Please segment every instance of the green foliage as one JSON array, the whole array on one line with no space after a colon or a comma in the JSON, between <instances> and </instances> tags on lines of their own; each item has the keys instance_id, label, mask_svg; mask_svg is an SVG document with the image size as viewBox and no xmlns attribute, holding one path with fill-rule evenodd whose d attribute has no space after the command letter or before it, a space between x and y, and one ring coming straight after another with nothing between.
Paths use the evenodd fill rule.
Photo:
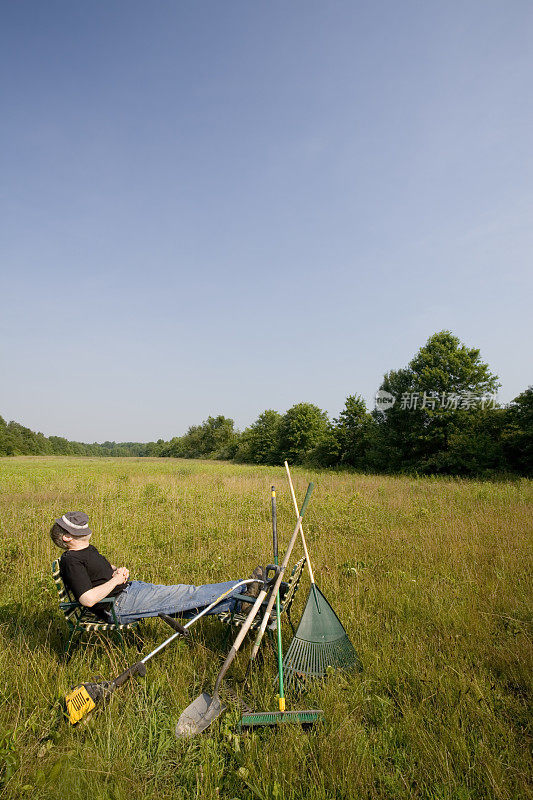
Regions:
<instances>
[{"instance_id":1,"label":"green foliage","mask_svg":"<svg viewBox=\"0 0 533 800\"><path fill-rule=\"evenodd\" d=\"M36 433L14 421L7 423L0 415L0 456L29 455L70 455L105 456L144 456L146 445L138 443L119 443L111 442L87 444L70 441L62 437L52 436L47 438L41 433Z\"/></svg>"},{"instance_id":2,"label":"green foliage","mask_svg":"<svg viewBox=\"0 0 533 800\"><path fill-rule=\"evenodd\" d=\"M185 435L146 444L110 442L85 444L54 436L48 437L0 417L0 455L47 455L136 456L224 459L256 464L277 465L286 458L292 463L320 467L350 467L361 471L448 474L471 476L510 472L531 476L533 469L533 386L526 390L506 408L491 408L487 400L499 387L498 379L481 359L479 349L469 348L447 330L432 335L406 367L386 372L380 388L394 396L396 402L389 408L368 413L363 399L358 395L349 395L339 416L331 422L325 411L310 403L297 403L283 415L272 409L263 411L254 423L241 434L235 429L233 420L222 415L208 417L202 424L190 426Z\"/></svg>"},{"instance_id":3,"label":"green foliage","mask_svg":"<svg viewBox=\"0 0 533 800\"><path fill-rule=\"evenodd\" d=\"M524 475L533 475L533 386L530 387L514 399L506 411L503 435L503 447L508 467Z\"/></svg>"},{"instance_id":4,"label":"green foliage","mask_svg":"<svg viewBox=\"0 0 533 800\"><path fill-rule=\"evenodd\" d=\"M20 764L20 758L14 735L12 731L6 731L0 734L0 789L14 775Z\"/></svg>"},{"instance_id":5,"label":"green foliage","mask_svg":"<svg viewBox=\"0 0 533 800\"><path fill-rule=\"evenodd\" d=\"M282 417L276 410L268 409L261 413L252 426L244 431L239 442L239 446L235 456L237 461L260 464L275 464L280 463L279 447L280 443L280 429Z\"/></svg>"},{"instance_id":6,"label":"green foliage","mask_svg":"<svg viewBox=\"0 0 533 800\"><path fill-rule=\"evenodd\" d=\"M372 417L367 411L365 402L360 395L349 395L346 400L344 409L340 413L339 418L334 421L334 434L338 444L338 461L343 465L351 466L363 470L367 464L367 454L371 439L373 423Z\"/></svg>"},{"instance_id":7,"label":"green foliage","mask_svg":"<svg viewBox=\"0 0 533 800\"><path fill-rule=\"evenodd\" d=\"M410 362L408 367L386 374L380 388L395 396L396 403L384 411L376 410L373 415L376 424L369 459L372 466L381 471L415 471L425 473L475 474L502 468L501 448L490 438L501 431L500 418L487 409L481 399L496 391L499 385L497 378L481 360L479 350L462 345L458 338L448 331L433 334ZM445 397L458 396L457 408L447 406ZM416 407L410 406L413 395L416 399Z\"/></svg>"},{"instance_id":8,"label":"green foliage","mask_svg":"<svg viewBox=\"0 0 533 800\"><path fill-rule=\"evenodd\" d=\"M462 344L459 339L449 331L444 330L431 336L424 347L420 349L409 365L413 391L439 394L443 392L465 393L469 391L477 395L494 393L500 385L497 377L490 372L488 365L481 361L479 349L469 348Z\"/></svg>"},{"instance_id":9,"label":"green foliage","mask_svg":"<svg viewBox=\"0 0 533 800\"><path fill-rule=\"evenodd\" d=\"M306 463L315 458L317 453L325 444L330 435L330 426L326 412L311 403L298 403L288 410L281 420L279 435L279 444L281 460L286 459L291 463L296 464Z\"/></svg>"},{"instance_id":10,"label":"green foliage","mask_svg":"<svg viewBox=\"0 0 533 800\"><path fill-rule=\"evenodd\" d=\"M238 447L239 434L234 428L234 421L221 415L215 417L211 416L200 425L191 426L183 437L176 437L169 442L168 446L161 446L160 455L165 456L191 458L203 458L230 459L234 457Z\"/></svg>"}]
</instances>

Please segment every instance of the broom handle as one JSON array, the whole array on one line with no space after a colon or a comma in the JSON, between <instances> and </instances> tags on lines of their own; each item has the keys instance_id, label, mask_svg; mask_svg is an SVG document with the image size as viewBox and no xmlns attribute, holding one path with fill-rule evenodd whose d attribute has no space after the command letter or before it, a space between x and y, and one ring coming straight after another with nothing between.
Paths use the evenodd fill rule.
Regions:
<instances>
[{"instance_id":1,"label":"broom handle","mask_svg":"<svg viewBox=\"0 0 533 800\"><path fill-rule=\"evenodd\" d=\"M276 608L277 640L278 669L279 683L279 709L281 712L285 711L285 699L284 692L283 669L282 639L281 630L281 619L280 596L279 588L276 597ZM273 542L273 548L274 564L278 566L278 551L277 520L276 494L274 485L271 490Z\"/></svg>"},{"instance_id":2,"label":"broom handle","mask_svg":"<svg viewBox=\"0 0 533 800\"><path fill-rule=\"evenodd\" d=\"M309 555L302 525L300 523L300 532L301 534L303 547L309 571L312 585L315 583L313 572ZM288 463L286 460L284 463L286 470L290 488L290 490L295 510L297 517L299 516L299 512L292 481Z\"/></svg>"},{"instance_id":3,"label":"broom handle","mask_svg":"<svg viewBox=\"0 0 533 800\"><path fill-rule=\"evenodd\" d=\"M299 528L301 535L303 547L310 575L312 589L316 605L320 614L320 606L317 594L315 581L310 559L305 538L302 524L301 523ZM291 494L297 517L299 516L299 512L288 462L285 460L284 464L286 469Z\"/></svg>"},{"instance_id":4,"label":"broom handle","mask_svg":"<svg viewBox=\"0 0 533 800\"><path fill-rule=\"evenodd\" d=\"M258 634L250 655L250 663L255 659L267 625L269 620L270 614L275 602L276 595L279 590L281 582L299 532L299 526L304 515L314 487L314 483L309 483L307 491L296 525L283 561L276 581L272 589L271 593Z\"/></svg>"}]
</instances>

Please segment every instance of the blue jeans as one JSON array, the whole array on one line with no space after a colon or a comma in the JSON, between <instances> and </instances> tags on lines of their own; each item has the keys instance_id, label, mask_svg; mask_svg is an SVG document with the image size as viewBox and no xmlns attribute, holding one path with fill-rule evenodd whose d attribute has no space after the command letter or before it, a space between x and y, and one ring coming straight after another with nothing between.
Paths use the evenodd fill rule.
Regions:
<instances>
[{"instance_id":1,"label":"blue jeans","mask_svg":"<svg viewBox=\"0 0 533 800\"><path fill-rule=\"evenodd\" d=\"M240 581L236 580L221 583L198 586L182 584L172 585L159 585L137 581L133 581L121 592L114 604L115 613L120 623L125 624L143 618L156 616L160 613L174 614L184 618L191 617L210 604L219 596ZM215 614L234 609L236 600L230 595L208 613ZM240 586L235 592L245 591L246 586ZM111 622L111 615L106 612Z\"/></svg>"}]
</instances>

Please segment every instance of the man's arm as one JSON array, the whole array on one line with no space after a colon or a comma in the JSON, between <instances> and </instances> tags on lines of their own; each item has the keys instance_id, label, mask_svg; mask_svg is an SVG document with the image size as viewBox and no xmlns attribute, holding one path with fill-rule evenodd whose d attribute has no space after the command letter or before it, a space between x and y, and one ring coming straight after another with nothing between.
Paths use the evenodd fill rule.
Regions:
<instances>
[{"instance_id":1,"label":"man's arm","mask_svg":"<svg viewBox=\"0 0 533 800\"><path fill-rule=\"evenodd\" d=\"M107 596L116 586L123 584L128 580L129 574L129 570L126 568L117 568L115 572L110 580L83 593L79 598L80 604L86 607L91 607Z\"/></svg>"}]
</instances>

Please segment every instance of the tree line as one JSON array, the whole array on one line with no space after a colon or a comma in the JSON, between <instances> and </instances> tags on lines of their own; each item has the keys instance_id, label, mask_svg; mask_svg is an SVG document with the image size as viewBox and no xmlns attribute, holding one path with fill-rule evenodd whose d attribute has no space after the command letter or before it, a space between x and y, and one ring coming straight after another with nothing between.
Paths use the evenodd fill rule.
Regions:
<instances>
[{"instance_id":1,"label":"tree line","mask_svg":"<svg viewBox=\"0 0 533 800\"><path fill-rule=\"evenodd\" d=\"M33 455L60 455L83 456L144 456L147 445L142 443L118 443L107 441L103 443L94 443L90 444L67 440L66 438L55 436L46 437L40 432L36 432L14 421L6 422L0 415L0 456Z\"/></svg>"},{"instance_id":2,"label":"tree line","mask_svg":"<svg viewBox=\"0 0 533 800\"><path fill-rule=\"evenodd\" d=\"M360 395L349 395L338 418L330 420L327 413L312 403L297 403L283 415L272 409L264 410L252 425L241 432L236 429L233 420L222 415L210 416L201 425L192 425L183 436L145 444L109 442L89 445L36 434L14 423L6 424L0 417L0 455L47 452L68 455L123 455L221 459L254 464L277 465L288 459L290 463L320 467L352 468L360 471L474 476L507 473L531 475L533 471L533 387L528 388L505 407L495 402L495 394L500 385L497 377L481 359L479 350L467 347L449 331L442 331L431 336L406 367L385 374L376 398L376 408L369 410Z\"/></svg>"}]
</instances>

